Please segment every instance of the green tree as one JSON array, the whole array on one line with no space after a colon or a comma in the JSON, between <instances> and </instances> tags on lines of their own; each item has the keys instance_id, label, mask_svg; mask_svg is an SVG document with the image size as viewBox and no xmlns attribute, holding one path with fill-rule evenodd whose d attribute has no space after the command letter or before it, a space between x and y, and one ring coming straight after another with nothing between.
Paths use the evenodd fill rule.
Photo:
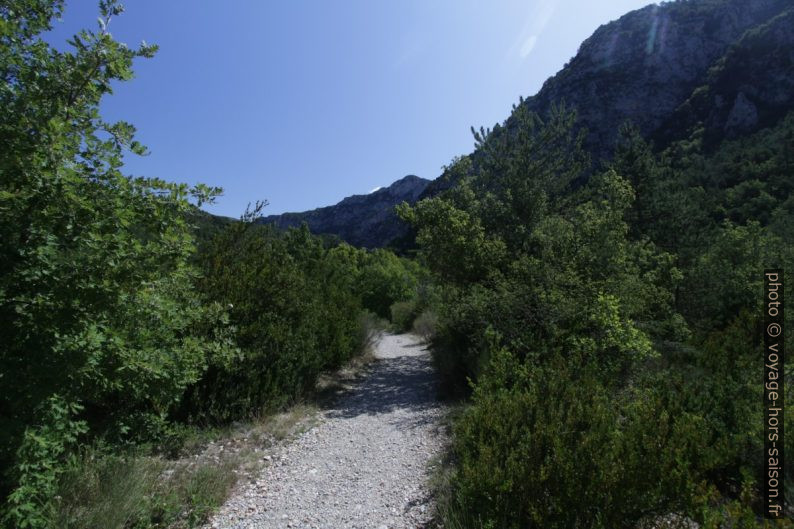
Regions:
<instances>
[{"instance_id":1,"label":"green tree","mask_svg":"<svg viewBox=\"0 0 794 529\"><path fill-rule=\"evenodd\" d=\"M203 377L190 387L180 410L180 417L199 423L223 423L278 409L294 401L313 389L318 375L324 370L337 367L359 349L359 314L362 306L355 285L358 253L345 245L329 249L304 226L283 232L257 222L263 203L252 210L240 222L229 225L215 236L200 257L203 274L198 284L204 297L221 303L228 308L230 323L236 328L235 339L237 353L233 358L217 357Z\"/></svg>"},{"instance_id":2,"label":"green tree","mask_svg":"<svg viewBox=\"0 0 794 529\"><path fill-rule=\"evenodd\" d=\"M371 252L363 254L356 281L356 286L362 300L363 306L383 318L388 318L391 305L397 302L411 299L416 293L422 273L421 267L415 262L408 259L398 257L389 250L377 249Z\"/></svg>"},{"instance_id":3,"label":"green tree","mask_svg":"<svg viewBox=\"0 0 794 529\"><path fill-rule=\"evenodd\" d=\"M100 99L111 92L112 82L131 80L133 59L152 57L157 47L145 44L134 50L114 40L107 26L124 9L115 0L100 1L99 29L82 31L70 39L71 51L61 52L41 39L63 7L63 1L11 0L0 6L0 208L0 410L0 462L4 494L10 493L5 521L15 527L44 527L47 522L47 507L61 460L80 434L102 435L118 440L156 435L186 386L201 376L208 355L222 352L211 334L221 312L204 306L191 288L196 273L187 262L194 248L186 216L191 195L200 203L211 199L218 190L122 175L121 169L125 151L141 154L146 150L134 139L134 128L126 122L107 123L99 114Z\"/></svg>"}]
</instances>

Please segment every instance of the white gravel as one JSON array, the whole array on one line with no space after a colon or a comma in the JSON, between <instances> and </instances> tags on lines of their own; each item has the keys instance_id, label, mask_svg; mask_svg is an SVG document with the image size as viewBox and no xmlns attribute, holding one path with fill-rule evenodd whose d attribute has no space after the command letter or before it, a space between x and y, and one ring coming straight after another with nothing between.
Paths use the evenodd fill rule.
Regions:
<instances>
[{"instance_id":1,"label":"white gravel","mask_svg":"<svg viewBox=\"0 0 794 529\"><path fill-rule=\"evenodd\" d=\"M317 425L303 434L295 441L277 450L259 476L239 488L207 526L219 529L302 528L361 528L371 529L422 528L429 522L432 511L431 499L426 485L429 459L440 452L446 439L440 421L446 409L437 399L436 380L428 353L415 337L408 335L384 335L377 344L374 361L362 381L323 412Z\"/></svg>"}]
</instances>

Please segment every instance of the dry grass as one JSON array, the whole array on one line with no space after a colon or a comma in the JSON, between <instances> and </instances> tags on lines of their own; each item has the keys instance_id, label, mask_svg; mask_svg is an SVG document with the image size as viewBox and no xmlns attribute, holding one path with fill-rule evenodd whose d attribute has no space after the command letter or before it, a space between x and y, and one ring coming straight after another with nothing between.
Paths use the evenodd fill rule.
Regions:
<instances>
[{"instance_id":1,"label":"dry grass","mask_svg":"<svg viewBox=\"0 0 794 529\"><path fill-rule=\"evenodd\" d=\"M101 455L87 454L72 466L60 482L60 494L55 510L55 528L114 529L161 527L184 528L196 527L204 522L210 514L221 505L238 479L233 471L238 462L235 458L225 458L219 461L168 461L158 457Z\"/></svg>"},{"instance_id":2,"label":"dry grass","mask_svg":"<svg viewBox=\"0 0 794 529\"><path fill-rule=\"evenodd\" d=\"M266 416L222 430L196 432L195 437L186 439L186 451L178 459L168 459L162 456L126 455L108 455L93 451L84 453L82 457L76 460L60 482L60 493L54 514L56 527L67 529L191 528L200 526L222 505L240 479L254 477L265 463L265 455L280 443L287 442L313 425L317 407L310 404L298 404L283 412Z\"/></svg>"},{"instance_id":3,"label":"dry grass","mask_svg":"<svg viewBox=\"0 0 794 529\"><path fill-rule=\"evenodd\" d=\"M436 334L439 321L437 314L431 310L425 310L414 320L412 329L414 334L419 335L425 343L429 343Z\"/></svg>"}]
</instances>

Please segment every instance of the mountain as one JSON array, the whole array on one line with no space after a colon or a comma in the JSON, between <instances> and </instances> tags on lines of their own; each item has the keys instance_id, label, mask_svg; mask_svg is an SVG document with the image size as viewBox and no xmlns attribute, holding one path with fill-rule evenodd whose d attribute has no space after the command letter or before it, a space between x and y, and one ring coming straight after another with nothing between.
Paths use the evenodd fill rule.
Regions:
<instances>
[{"instance_id":1,"label":"mountain","mask_svg":"<svg viewBox=\"0 0 794 529\"><path fill-rule=\"evenodd\" d=\"M547 80L537 94L526 99L521 103L544 117L553 105L563 103L577 112L578 126L586 130L584 145L596 163L610 159L621 125L630 121L647 138L655 140L658 149L683 138L704 129L712 145L722 139L748 134L773 124L794 106L794 45L791 0L677 0L636 10L600 27L582 43L576 55L558 73ZM430 185L423 196L431 196L454 184L446 173ZM510 134L512 121L509 117L503 124L494 127L493 134ZM475 166L479 154L476 150L471 156Z\"/></svg>"},{"instance_id":2,"label":"mountain","mask_svg":"<svg viewBox=\"0 0 794 529\"><path fill-rule=\"evenodd\" d=\"M621 124L630 119L645 136L653 135L692 94L694 90L705 83L711 68L735 46L741 46L741 39L745 32L766 23L792 5L790 0L703 0L699 1L680 1L648 6L625 15L618 20L600 27L581 45L577 54L560 72L546 81L537 95L526 100L525 104L541 115L545 114L553 103L562 101L576 109L580 122L588 131L585 145L596 158L609 157Z\"/></svg>"},{"instance_id":3,"label":"mountain","mask_svg":"<svg viewBox=\"0 0 794 529\"><path fill-rule=\"evenodd\" d=\"M364 247L382 247L397 239L404 237L408 231L408 227L395 216L394 207L404 201L414 203L423 192L430 181L414 175L408 175L386 187L365 195L353 195L334 205L298 213L287 213L265 217L260 222L272 224L281 229L301 225L304 221L314 234L332 234L353 245Z\"/></svg>"},{"instance_id":4,"label":"mountain","mask_svg":"<svg viewBox=\"0 0 794 529\"><path fill-rule=\"evenodd\" d=\"M610 160L621 126L629 121L659 149L679 140L699 134L706 148L774 125L794 107L794 19L794 5L791 0L680 0L638 9L598 28L580 47L576 55L556 74L547 80L537 94L521 101L531 110L544 117L554 105L562 103L577 111L577 126L586 130L584 146L596 164ZM371 195L349 197L337 205L302 213L291 213L264 219L281 227L294 226L305 220L313 232L335 234L350 243L369 247L384 246L409 233L392 212L393 206L405 199L409 203L438 193L455 184L453 175L445 174L432 182L409 176ZM504 123L495 126L491 134L510 134L514 122L509 116ZM470 153L475 171L479 152Z\"/></svg>"}]
</instances>

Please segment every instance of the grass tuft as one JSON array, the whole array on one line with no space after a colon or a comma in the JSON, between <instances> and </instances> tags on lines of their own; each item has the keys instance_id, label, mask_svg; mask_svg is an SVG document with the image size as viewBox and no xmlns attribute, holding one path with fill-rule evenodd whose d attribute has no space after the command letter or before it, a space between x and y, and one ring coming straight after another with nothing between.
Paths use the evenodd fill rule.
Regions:
<instances>
[{"instance_id":1,"label":"grass tuft","mask_svg":"<svg viewBox=\"0 0 794 529\"><path fill-rule=\"evenodd\" d=\"M66 529L140 529L152 527L197 527L206 521L211 513L221 505L237 480L234 470L239 462L234 456L218 461L211 459L194 462L164 460L159 457L106 455L90 452L73 461L59 483L59 494L55 508L55 527Z\"/></svg>"}]
</instances>

